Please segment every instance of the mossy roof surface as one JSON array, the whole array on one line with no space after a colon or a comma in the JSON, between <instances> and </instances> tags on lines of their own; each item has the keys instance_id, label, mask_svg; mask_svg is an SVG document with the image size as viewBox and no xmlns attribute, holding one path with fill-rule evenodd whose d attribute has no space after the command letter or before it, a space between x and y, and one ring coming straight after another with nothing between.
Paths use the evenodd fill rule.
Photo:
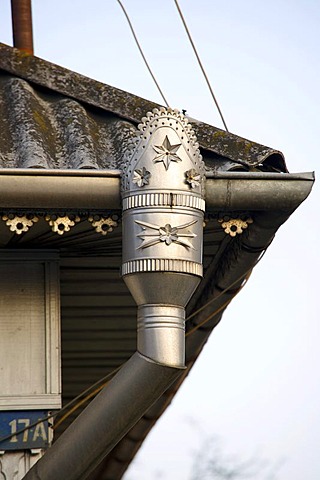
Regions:
<instances>
[{"instance_id":1,"label":"mossy roof surface","mask_svg":"<svg viewBox=\"0 0 320 480\"><path fill-rule=\"evenodd\" d=\"M0 113L0 167L36 168L90 168L103 169L118 168L122 158L124 141L127 137L135 134L137 125L149 110L161 107L155 103L119 89L109 86L6 45L0 43L0 86L1 92ZM213 170L256 169L264 171L287 171L283 156L280 152L204 123L190 118L208 169Z\"/></svg>"}]
</instances>

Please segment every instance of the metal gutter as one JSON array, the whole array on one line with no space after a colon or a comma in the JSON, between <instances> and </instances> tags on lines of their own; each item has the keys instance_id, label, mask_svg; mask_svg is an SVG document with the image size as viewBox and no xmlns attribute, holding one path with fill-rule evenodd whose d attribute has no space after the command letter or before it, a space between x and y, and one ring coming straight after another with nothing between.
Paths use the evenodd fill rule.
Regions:
<instances>
[{"instance_id":1,"label":"metal gutter","mask_svg":"<svg viewBox=\"0 0 320 480\"><path fill-rule=\"evenodd\" d=\"M272 180L280 178L290 180L310 180L311 177L314 178L313 172L293 173L280 173L270 172L254 171L250 172L226 171L225 172L219 171L213 172L206 172L206 178L209 179L213 178L218 179L235 179L233 178L242 179L257 179Z\"/></svg>"},{"instance_id":2,"label":"metal gutter","mask_svg":"<svg viewBox=\"0 0 320 480\"><path fill-rule=\"evenodd\" d=\"M6 176L7 175L11 176L15 175L20 176L51 176L58 177L62 176L69 177L94 177L115 178L119 178L121 174L121 170L107 170L85 169L53 169L25 168L2 168L0 171L0 175Z\"/></svg>"},{"instance_id":3,"label":"metal gutter","mask_svg":"<svg viewBox=\"0 0 320 480\"><path fill-rule=\"evenodd\" d=\"M76 210L108 210L121 208L120 191L120 171L67 170L11 169L0 169L0 198L1 208L16 209L53 209Z\"/></svg>"},{"instance_id":4,"label":"metal gutter","mask_svg":"<svg viewBox=\"0 0 320 480\"><path fill-rule=\"evenodd\" d=\"M1 208L14 209L31 209L100 210L121 209L120 190L120 170L78 170L0 169L0 182ZM207 211L226 210L294 210L310 193L314 180L314 173L285 174L256 172L227 172L223 173L206 173L206 203Z\"/></svg>"},{"instance_id":5,"label":"metal gutter","mask_svg":"<svg viewBox=\"0 0 320 480\"><path fill-rule=\"evenodd\" d=\"M314 173L286 174L255 172L246 173L238 172L227 172L214 175L207 175L206 190L206 201L208 210L249 210L254 211L295 210L300 204L309 194L312 188L314 180Z\"/></svg>"}]
</instances>

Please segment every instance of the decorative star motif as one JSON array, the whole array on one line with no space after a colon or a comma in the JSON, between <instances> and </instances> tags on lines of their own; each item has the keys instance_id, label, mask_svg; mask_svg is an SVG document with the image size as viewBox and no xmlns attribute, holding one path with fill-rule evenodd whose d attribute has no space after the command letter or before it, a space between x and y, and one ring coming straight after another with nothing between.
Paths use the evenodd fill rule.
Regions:
<instances>
[{"instance_id":1,"label":"decorative star motif","mask_svg":"<svg viewBox=\"0 0 320 480\"><path fill-rule=\"evenodd\" d=\"M200 186L200 182L201 178L200 174L193 168L185 172L186 179L186 183L188 183L192 189L193 188Z\"/></svg>"},{"instance_id":2,"label":"decorative star motif","mask_svg":"<svg viewBox=\"0 0 320 480\"><path fill-rule=\"evenodd\" d=\"M142 169L138 169L134 170L133 174L133 178L132 182L136 184L137 184L138 187L142 187L149 184L149 181L151 174L149 171L148 172L144 166Z\"/></svg>"},{"instance_id":3,"label":"decorative star motif","mask_svg":"<svg viewBox=\"0 0 320 480\"><path fill-rule=\"evenodd\" d=\"M139 234L137 236L143 240L143 243L137 248L142 249L163 242L168 246L174 243L181 245L188 249L194 249L193 245L190 242L187 238L193 238L197 236L196 234L188 230L185 232L179 232L196 223L197 223L197 220L191 221L185 224L176 227L172 227L169 223L162 227L154 224L152 224L136 220L135 223L142 227L143 231Z\"/></svg>"},{"instance_id":4,"label":"decorative star motif","mask_svg":"<svg viewBox=\"0 0 320 480\"><path fill-rule=\"evenodd\" d=\"M167 171L171 162L171 161L176 162L182 161L182 159L178 156L176 152L180 148L181 144L181 143L173 145L169 142L168 136L166 136L161 146L153 146L154 150L158 153L157 154L154 159L153 158L154 163L163 162L164 166Z\"/></svg>"}]
</instances>

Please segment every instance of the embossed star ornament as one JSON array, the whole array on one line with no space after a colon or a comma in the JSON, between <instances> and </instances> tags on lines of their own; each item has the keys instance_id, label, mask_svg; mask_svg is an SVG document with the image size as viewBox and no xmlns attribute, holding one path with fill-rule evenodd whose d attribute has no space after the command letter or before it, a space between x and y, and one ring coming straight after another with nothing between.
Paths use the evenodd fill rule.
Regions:
<instances>
[{"instance_id":1,"label":"embossed star ornament","mask_svg":"<svg viewBox=\"0 0 320 480\"><path fill-rule=\"evenodd\" d=\"M157 154L153 160L154 163L163 162L166 170L168 170L171 162L179 162L183 160L176 153L180 147L182 143L176 144L171 144L167 135L162 144L158 146L152 146L157 153Z\"/></svg>"}]
</instances>

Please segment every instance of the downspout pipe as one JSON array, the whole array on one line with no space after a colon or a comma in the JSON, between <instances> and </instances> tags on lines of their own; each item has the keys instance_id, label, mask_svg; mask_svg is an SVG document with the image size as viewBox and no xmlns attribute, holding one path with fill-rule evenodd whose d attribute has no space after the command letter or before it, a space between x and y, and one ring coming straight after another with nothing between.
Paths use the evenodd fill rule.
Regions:
<instances>
[{"instance_id":1,"label":"downspout pipe","mask_svg":"<svg viewBox=\"0 0 320 480\"><path fill-rule=\"evenodd\" d=\"M112 380L68 428L62 435L26 475L23 480L56 480L60 479L77 480L84 480L121 439L136 423L148 409L167 389L179 375L182 370L158 364L137 352L129 360Z\"/></svg>"},{"instance_id":2,"label":"downspout pipe","mask_svg":"<svg viewBox=\"0 0 320 480\"><path fill-rule=\"evenodd\" d=\"M185 368L185 307L202 277L202 257L205 175L203 162L193 130L183 115L176 110L156 109L145 117L139 127L140 135L127 148L122 181L123 223L123 254L122 275L138 306L137 351L119 372L53 445L23 479L28 480L56 480L62 478L70 480L84 480L153 404L174 382Z\"/></svg>"}]
</instances>

